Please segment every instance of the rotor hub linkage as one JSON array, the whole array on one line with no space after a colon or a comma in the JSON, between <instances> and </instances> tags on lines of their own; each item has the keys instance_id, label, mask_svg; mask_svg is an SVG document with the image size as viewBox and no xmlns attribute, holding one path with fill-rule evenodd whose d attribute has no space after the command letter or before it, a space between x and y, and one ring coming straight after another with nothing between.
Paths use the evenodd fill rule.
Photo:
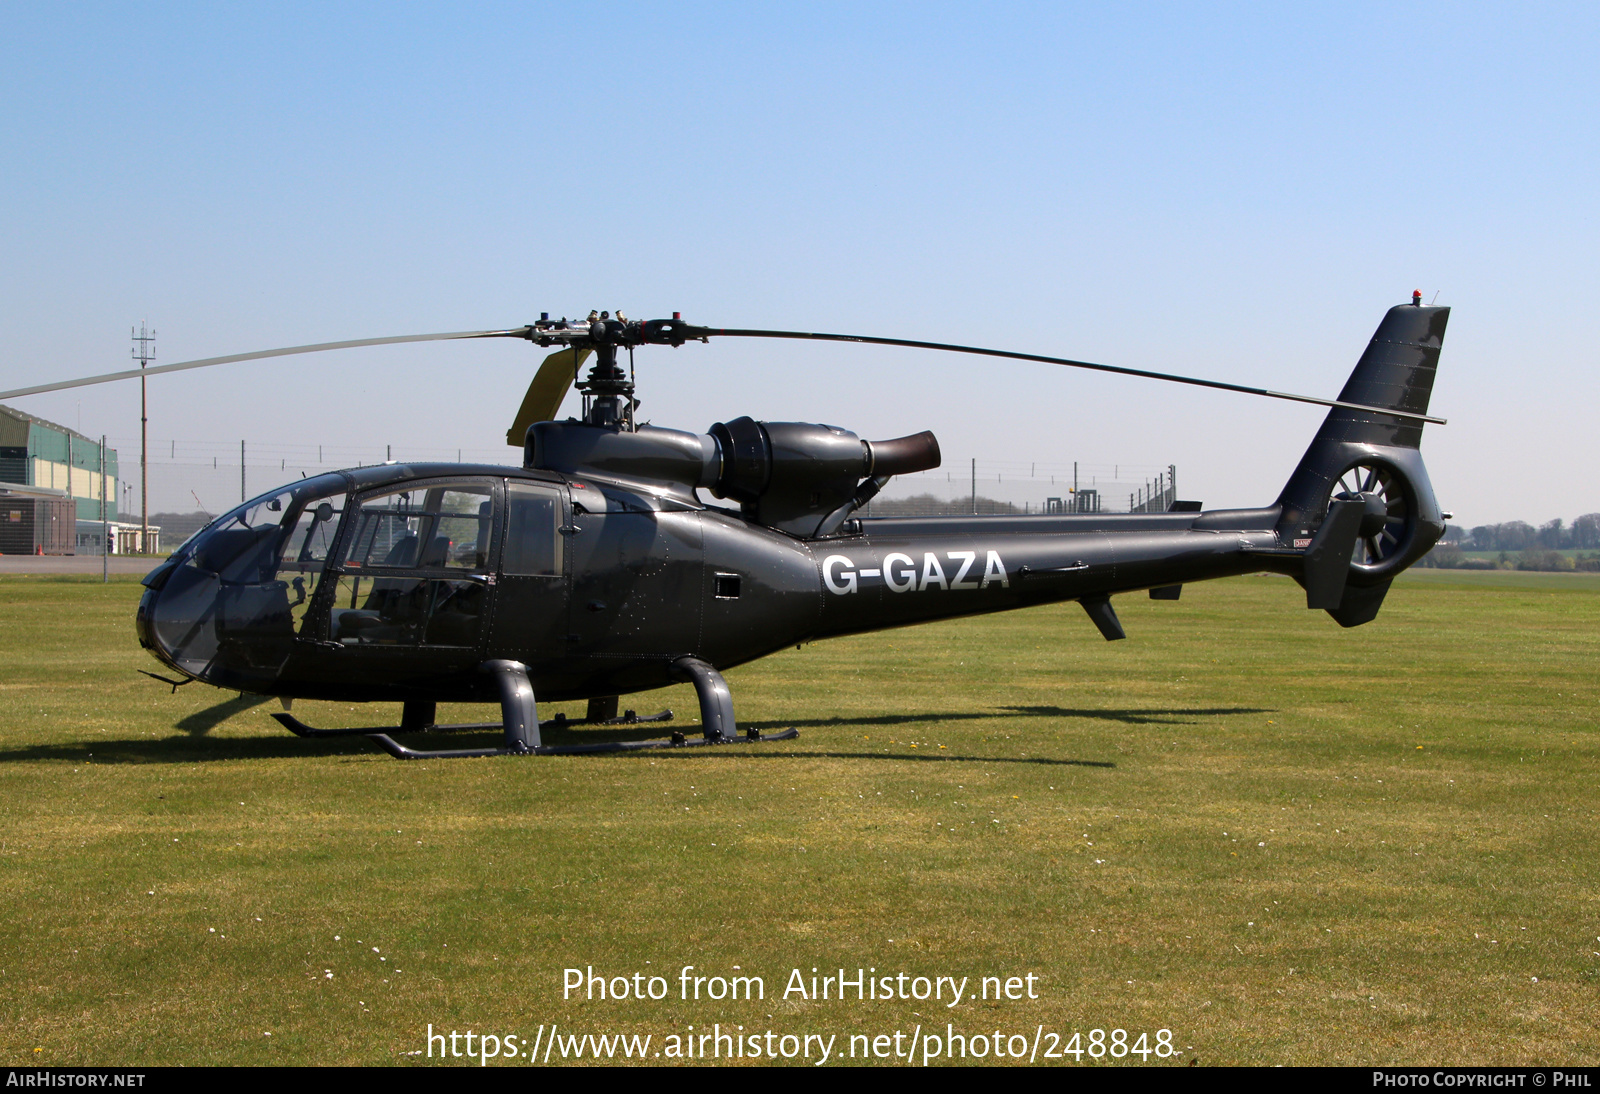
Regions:
<instances>
[{"instance_id":1,"label":"rotor hub linkage","mask_svg":"<svg viewBox=\"0 0 1600 1094\"><path fill-rule=\"evenodd\" d=\"M586 320L550 320L547 313L542 313L540 320L519 331L521 336L541 346L573 345L594 348L598 353L609 347L614 361L616 347L633 347L646 344L680 346L691 340L708 341L713 328L695 326L683 322L678 312L669 320L630 321L619 311L614 318L607 312L591 313Z\"/></svg>"},{"instance_id":2,"label":"rotor hub linkage","mask_svg":"<svg viewBox=\"0 0 1600 1094\"><path fill-rule=\"evenodd\" d=\"M550 320L545 312L540 320L526 328L522 336L541 346L568 345L578 349L592 349L596 358L587 376L575 386L596 400L585 416L591 424L611 426L631 420L635 384L618 362L617 349L649 344L680 346L692 338L706 340L710 328L696 328L683 323L678 312L672 320L630 321L619 311L614 319L608 311L592 312L585 321Z\"/></svg>"}]
</instances>

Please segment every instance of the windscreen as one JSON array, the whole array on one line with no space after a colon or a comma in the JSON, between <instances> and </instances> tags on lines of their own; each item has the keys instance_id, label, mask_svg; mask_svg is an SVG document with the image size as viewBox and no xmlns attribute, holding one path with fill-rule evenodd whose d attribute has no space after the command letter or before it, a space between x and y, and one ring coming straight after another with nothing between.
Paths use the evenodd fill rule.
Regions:
<instances>
[{"instance_id":1,"label":"windscreen","mask_svg":"<svg viewBox=\"0 0 1600 1094\"><path fill-rule=\"evenodd\" d=\"M176 567L153 596L149 606L150 636L159 655L187 673L215 682L273 678L287 655L288 644L313 595L335 535L347 485L342 475L326 475L293 484L252 500L213 522L173 556Z\"/></svg>"}]
</instances>

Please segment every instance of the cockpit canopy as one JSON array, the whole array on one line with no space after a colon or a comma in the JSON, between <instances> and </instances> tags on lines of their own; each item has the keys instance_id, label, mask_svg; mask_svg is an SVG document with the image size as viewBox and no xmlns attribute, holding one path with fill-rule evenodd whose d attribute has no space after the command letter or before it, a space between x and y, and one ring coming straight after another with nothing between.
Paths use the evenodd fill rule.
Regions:
<instances>
[{"instance_id":1,"label":"cockpit canopy","mask_svg":"<svg viewBox=\"0 0 1600 1094\"><path fill-rule=\"evenodd\" d=\"M329 474L299 482L244 503L201 530L144 580L149 589L140 608L140 641L166 663L187 674L223 686L269 690L300 639L349 647L476 647L487 615L488 591L498 572L559 580L562 574L562 488L548 482L518 482L483 473L381 479L361 491L362 472Z\"/></svg>"}]
</instances>

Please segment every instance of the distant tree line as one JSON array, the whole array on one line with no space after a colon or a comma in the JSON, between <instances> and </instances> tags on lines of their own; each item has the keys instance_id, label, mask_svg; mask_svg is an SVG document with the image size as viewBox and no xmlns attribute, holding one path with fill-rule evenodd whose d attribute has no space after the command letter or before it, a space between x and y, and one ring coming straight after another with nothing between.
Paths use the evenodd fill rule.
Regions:
<instances>
[{"instance_id":1,"label":"distant tree line","mask_svg":"<svg viewBox=\"0 0 1600 1094\"><path fill-rule=\"evenodd\" d=\"M1439 543L1420 565L1445 568L1541 570L1546 571L1576 570L1600 571L1600 512L1577 517L1569 526L1560 517L1536 527L1521 521L1478 526L1468 529L1448 525ZM1496 557L1483 557L1491 551Z\"/></svg>"},{"instance_id":2,"label":"distant tree line","mask_svg":"<svg viewBox=\"0 0 1600 1094\"><path fill-rule=\"evenodd\" d=\"M1549 550L1600 549L1600 513L1590 513L1577 518L1568 526L1559 517L1538 527L1519 521L1473 527L1469 530L1448 526L1442 541L1455 543L1464 550L1483 551L1520 551L1535 547Z\"/></svg>"}]
</instances>

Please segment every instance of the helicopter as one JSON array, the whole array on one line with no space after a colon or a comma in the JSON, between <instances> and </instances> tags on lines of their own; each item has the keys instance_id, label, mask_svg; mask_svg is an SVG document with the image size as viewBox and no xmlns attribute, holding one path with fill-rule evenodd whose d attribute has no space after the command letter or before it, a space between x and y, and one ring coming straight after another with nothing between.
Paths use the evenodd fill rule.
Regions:
<instances>
[{"instance_id":1,"label":"helicopter","mask_svg":"<svg viewBox=\"0 0 1600 1094\"><path fill-rule=\"evenodd\" d=\"M522 465L396 463L321 474L266 493L215 519L146 576L135 623L139 643L181 680L284 699L278 721L301 737L364 735L398 759L550 754L761 742L798 736L739 729L724 671L805 641L1074 600L1107 641L1126 637L1110 598L1143 591L1156 600L1179 600L1183 584L1261 571L1289 575L1305 589L1306 605L1351 628L1375 619L1394 577L1429 551L1445 528L1419 449L1429 401L1450 308L1423 305L1417 293L1387 312L1336 400L1041 355L893 338L695 326L680 319L630 321L619 311L511 328L326 343L185 362L0 392L0 398L210 365L342 348L458 338L520 338L547 349L506 438L523 449ZM632 370L623 370L618 353L715 337L784 338L901 346L1056 364L1329 406L1326 417L1277 499L1265 508L1211 509L1180 500L1165 513L873 518L859 513L894 476L938 467L941 451L932 432L875 442L833 425L734 418L698 433L637 423ZM688 681L698 699L702 736L550 746L543 742L537 702L588 700L586 723L669 721L672 714L617 717L619 697ZM292 699L400 702L399 726L312 728L292 715ZM400 743L395 735L475 729L503 732L497 747L429 750ZM499 703L499 723L436 725L438 702ZM573 385L585 396L582 416L554 420Z\"/></svg>"}]
</instances>

